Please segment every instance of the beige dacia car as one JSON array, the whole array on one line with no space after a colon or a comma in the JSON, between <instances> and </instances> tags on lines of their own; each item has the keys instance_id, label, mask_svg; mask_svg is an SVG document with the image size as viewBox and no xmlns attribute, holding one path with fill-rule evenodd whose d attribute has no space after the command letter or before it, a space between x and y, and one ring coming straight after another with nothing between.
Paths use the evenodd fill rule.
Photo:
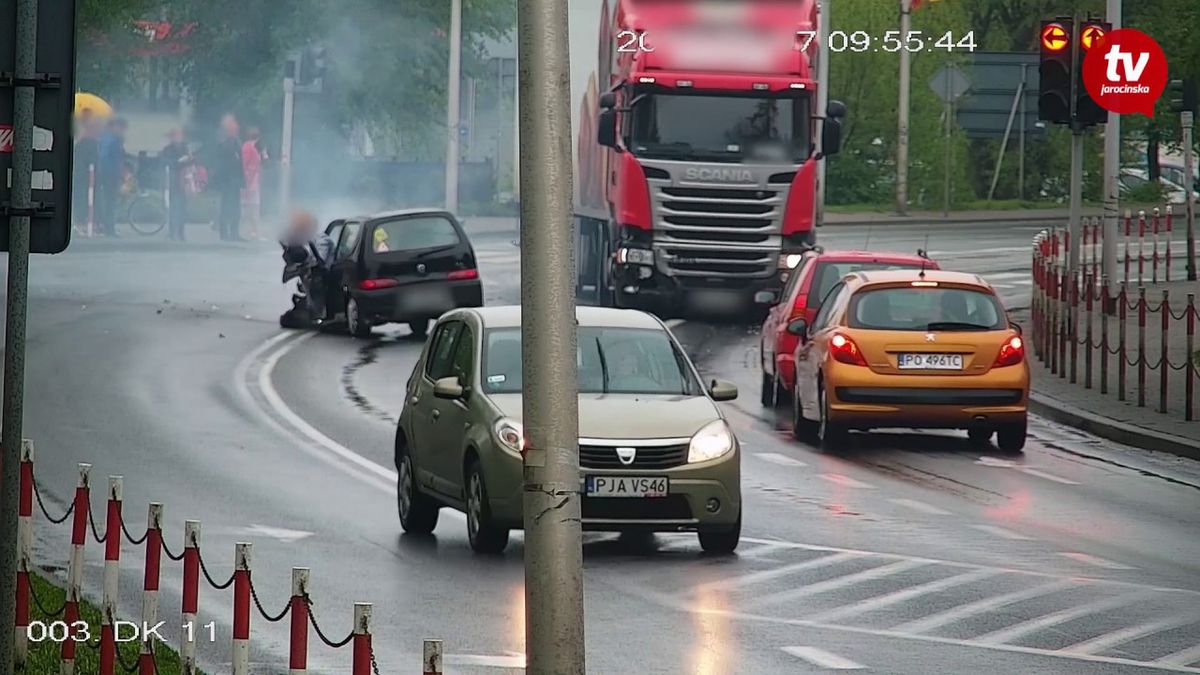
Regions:
<instances>
[{"instance_id":1,"label":"beige dacia car","mask_svg":"<svg viewBox=\"0 0 1200 675\"><path fill-rule=\"evenodd\" d=\"M696 531L704 551L729 553L737 547L742 529L739 443L715 402L736 399L736 386L715 380L705 387L693 364L665 325L655 316L635 310L578 307L579 441L583 527L590 530ZM398 473L398 512L404 531L429 534L436 525L440 509L446 506L466 512L470 546L477 552L499 553L506 547L510 530L522 528L522 360L520 307L495 307L452 310L438 320L410 377L395 440L395 462Z\"/></svg>"}]
</instances>

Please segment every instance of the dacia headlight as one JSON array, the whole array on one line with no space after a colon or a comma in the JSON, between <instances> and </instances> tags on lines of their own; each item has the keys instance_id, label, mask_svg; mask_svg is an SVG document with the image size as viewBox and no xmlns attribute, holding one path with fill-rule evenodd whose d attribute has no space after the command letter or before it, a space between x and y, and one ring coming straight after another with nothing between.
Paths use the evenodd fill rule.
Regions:
<instances>
[{"instance_id":1,"label":"dacia headlight","mask_svg":"<svg viewBox=\"0 0 1200 675\"><path fill-rule=\"evenodd\" d=\"M706 425L691 438L688 456L688 463L695 463L717 459L732 451L735 441L732 433L725 421L718 419Z\"/></svg>"},{"instance_id":2,"label":"dacia headlight","mask_svg":"<svg viewBox=\"0 0 1200 675\"><path fill-rule=\"evenodd\" d=\"M523 452L524 444L523 428L521 424L508 418L502 418L494 424L493 432L496 439L503 447L511 452L519 455Z\"/></svg>"}]
</instances>

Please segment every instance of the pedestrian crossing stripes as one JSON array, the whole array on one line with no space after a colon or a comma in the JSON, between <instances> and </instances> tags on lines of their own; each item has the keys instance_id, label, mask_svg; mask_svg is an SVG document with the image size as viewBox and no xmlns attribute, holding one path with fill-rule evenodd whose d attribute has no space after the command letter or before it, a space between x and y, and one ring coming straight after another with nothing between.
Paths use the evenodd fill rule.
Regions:
<instances>
[{"instance_id":1,"label":"pedestrian crossing stripes","mask_svg":"<svg viewBox=\"0 0 1200 675\"><path fill-rule=\"evenodd\" d=\"M1112 580L972 564L936 559L743 537L751 549L770 545L771 557L739 558L738 573L724 573L699 557L693 570L672 567L635 578L657 600L683 611L723 613L734 619L769 622L1104 663L1134 665L1178 672L1200 673L1200 592ZM820 668L820 654L802 647L784 651ZM712 610L715 597L725 609Z\"/></svg>"}]
</instances>

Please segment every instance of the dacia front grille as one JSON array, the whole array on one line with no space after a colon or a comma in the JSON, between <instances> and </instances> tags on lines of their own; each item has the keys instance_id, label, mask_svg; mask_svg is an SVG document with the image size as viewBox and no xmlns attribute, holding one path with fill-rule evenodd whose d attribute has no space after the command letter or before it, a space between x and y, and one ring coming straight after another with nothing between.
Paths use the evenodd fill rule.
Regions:
<instances>
[{"instance_id":1,"label":"dacia front grille","mask_svg":"<svg viewBox=\"0 0 1200 675\"><path fill-rule=\"evenodd\" d=\"M686 463L689 446L685 443L666 446L644 446L636 447L633 461L627 464L620 460L616 447L583 445L579 446L580 466L587 469L669 469Z\"/></svg>"}]
</instances>

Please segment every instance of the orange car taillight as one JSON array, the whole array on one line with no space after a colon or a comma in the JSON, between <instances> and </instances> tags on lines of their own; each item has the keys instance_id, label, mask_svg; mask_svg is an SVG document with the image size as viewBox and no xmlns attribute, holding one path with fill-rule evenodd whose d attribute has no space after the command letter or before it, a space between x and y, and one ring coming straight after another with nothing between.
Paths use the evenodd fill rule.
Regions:
<instances>
[{"instance_id":1,"label":"orange car taillight","mask_svg":"<svg viewBox=\"0 0 1200 675\"><path fill-rule=\"evenodd\" d=\"M834 359L841 363L858 366L867 366L866 361L858 347L854 341L841 333L837 333L832 336L830 340L830 352Z\"/></svg>"},{"instance_id":2,"label":"orange car taillight","mask_svg":"<svg viewBox=\"0 0 1200 675\"><path fill-rule=\"evenodd\" d=\"M1002 367L1016 365L1020 364L1024 359L1025 351L1023 340L1018 336L1013 336L1002 346L993 367Z\"/></svg>"}]
</instances>

